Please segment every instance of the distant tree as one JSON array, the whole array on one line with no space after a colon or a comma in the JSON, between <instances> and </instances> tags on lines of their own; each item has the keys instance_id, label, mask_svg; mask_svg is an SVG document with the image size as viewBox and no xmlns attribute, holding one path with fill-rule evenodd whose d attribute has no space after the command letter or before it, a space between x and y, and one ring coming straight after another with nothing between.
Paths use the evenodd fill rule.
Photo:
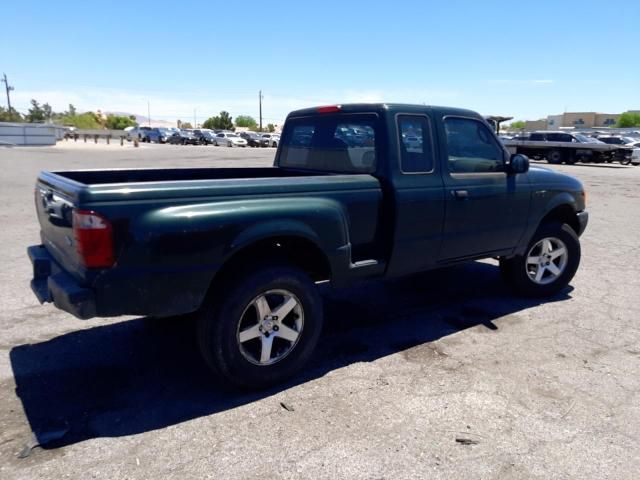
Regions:
<instances>
[{"instance_id":1,"label":"distant tree","mask_svg":"<svg viewBox=\"0 0 640 480\"><path fill-rule=\"evenodd\" d=\"M40 122L44 122L46 118L45 111L36 99L32 99L30 103L31 103L32 107L28 110L28 114L25 117L26 121L31 123Z\"/></svg>"},{"instance_id":2,"label":"distant tree","mask_svg":"<svg viewBox=\"0 0 640 480\"><path fill-rule=\"evenodd\" d=\"M615 127L621 128L640 127L640 113L632 112L626 112L621 114Z\"/></svg>"},{"instance_id":3,"label":"distant tree","mask_svg":"<svg viewBox=\"0 0 640 480\"><path fill-rule=\"evenodd\" d=\"M521 120L517 120L512 122L511 123L509 126L510 129L520 130L525 128L526 122Z\"/></svg>"},{"instance_id":4,"label":"distant tree","mask_svg":"<svg viewBox=\"0 0 640 480\"><path fill-rule=\"evenodd\" d=\"M220 126L219 128L226 130L232 130L234 127L233 123L232 118L229 113L225 111L221 111L219 116L220 122Z\"/></svg>"},{"instance_id":5,"label":"distant tree","mask_svg":"<svg viewBox=\"0 0 640 480\"><path fill-rule=\"evenodd\" d=\"M71 126L82 129L98 129L103 128L100 117L95 112L86 112L79 114L69 115L68 112L58 119L57 122L67 126Z\"/></svg>"},{"instance_id":6,"label":"distant tree","mask_svg":"<svg viewBox=\"0 0 640 480\"><path fill-rule=\"evenodd\" d=\"M68 110L65 114L72 117L73 116L75 116L77 112L75 106L71 104L69 104Z\"/></svg>"},{"instance_id":7,"label":"distant tree","mask_svg":"<svg viewBox=\"0 0 640 480\"><path fill-rule=\"evenodd\" d=\"M214 117L210 117L202 123L202 128L212 129L233 130L234 128L232 118L229 113L225 111L221 111L219 115Z\"/></svg>"},{"instance_id":8,"label":"distant tree","mask_svg":"<svg viewBox=\"0 0 640 480\"><path fill-rule=\"evenodd\" d=\"M191 123L189 122L181 122L181 124L180 128L187 129L192 129L193 127Z\"/></svg>"},{"instance_id":9,"label":"distant tree","mask_svg":"<svg viewBox=\"0 0 640 480\"><path fill-rule=\"evenodd\" d=\"M267 130L271 133L275 132L275 128L274 124L269 123L267 126Z\"/></svg>"},{"instance_id":10,"label":"distant tree","mask_svg":"<svg viewBox=\"0 0 640 480\"><path fill-rule=\"evenodd\" d=\"M253 129L257 127L257 123L256 121L253 117L246 115L240 115L236 117L235 124L238 127L243 127Z\"/></svg>"},{"instance_id":11,"label":"distant tree","mask_svg":"<svg viewBox=\"0 0 640 480\"><path fill-rule=\"evenodd\" d=\"M209 129L216 129L217 120L215 120L219 117L211 117L207 119L201 124L202 128Z\"/></svg>"},{"instance_id":12,"label":"distant tree","mask_svg":"<svg viewBox=\"0 0 640 480\"><path fill-rule=\"evenodd\" d=\"M24 120L22 115L13 108L12 107L10 111L6 108L0 107L0 121L7 122L23 122Z\"/></svg>"},{"instance_id":13,"label":"distant tree","mask_svg":"<svg viewBox=\"0 0 640 480\"><path fill-rule=\"evenodd\" d=\"M46 103L42 105L42 110L44 115L45 121L50 122L53 118L54 114L51 106L47 103Z\"/></svg>"},{"instance_id":14,"label":"distant tree","mask_svg":"<svg viewBox=\"0 0 640 480\"><path fill-rule=\"evenodd\" d=\"M136 125L136 121L129 116L123 116L113 115L109 114L106 119L105 125L107 129L118 130L122 130L128 127Z\"/></svg>"}]
</instances>

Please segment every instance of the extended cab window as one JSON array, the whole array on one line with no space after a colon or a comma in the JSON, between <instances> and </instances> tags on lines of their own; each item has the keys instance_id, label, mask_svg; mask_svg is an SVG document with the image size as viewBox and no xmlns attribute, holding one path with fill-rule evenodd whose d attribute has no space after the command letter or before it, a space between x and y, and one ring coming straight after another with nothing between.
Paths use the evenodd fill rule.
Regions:
<instances>
[{"instance_id":1,"label":"extended cab window","mask_svg":"<svg viewBox=\"0 0 640 480\"><path fill-rule=\"evenodd\" d=\"M430 127L427 117L420 115L399 115L397 118L400 149L401 169L403 173L424 173L433 171L433 154Z\"/></svg>"},{"instance_id":2,"label":"extended cab window","mask_svg":"<svg viewBox=\"0 0 640 480\"><path fill-rule=\"evenodd\" d=\"M282 137L278 163L279 167L286 167L346 173L371 173L375 171L376 161L376 151L375 136L377 128L377 116L372 114L330 114L288 119Z\"/></svg>"},{"instance_id":3,"label":"extended cab window","mask_svg":"<svg viewBox=\"0 0 640 480\"><path fill-rule=\"evenodd\" d=\"M504 170L504 154L502 149L498 144L489 128L482 122L473 119L454 117L449 117L444 120L447 137L448 165L450 173L476 173L499 172Z\"/></svg>"}]
</instances>

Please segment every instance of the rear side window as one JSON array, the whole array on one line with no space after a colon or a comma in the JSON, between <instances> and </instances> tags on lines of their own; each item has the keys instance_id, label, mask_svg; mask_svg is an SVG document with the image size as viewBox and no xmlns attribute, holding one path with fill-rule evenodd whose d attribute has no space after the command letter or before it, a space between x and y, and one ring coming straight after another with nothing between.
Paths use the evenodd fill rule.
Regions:
<instances>
[{"instance_id":1,"label":"rear side window","mask_svg":"<svg viewBox=\"0 0 640 480\"><path fill-rule=\"evenodd\" d=\"M541 133L532 133L529 138L529 140L536 141L545 141L545 135Z\"/></svg>"},{"instance_id":2,"label":"rear side window","mask_svg":"<svg viewBox=\"0 0 640 480\"><path fill-rule=\"evenodd\" d=\"M417 115L399 115L397 119L400 150L401 169L403 173L426 173L433 171L433 152L430 127L427 116Z\"/></svg>"},{"instance_id":3,"label":"rear side window","mask_svg":"<svg viewBox=\"0 0 640 480\"><path fill-rule=\"evenodd\" d=\"M278 161L279 167L285 167L347 173L371 173L375 171L376 163L376 144L377 116L373 114L338 114L334 115L321 115L288 119L281 140L281 148Z\"/></svg>"}]
</instances>

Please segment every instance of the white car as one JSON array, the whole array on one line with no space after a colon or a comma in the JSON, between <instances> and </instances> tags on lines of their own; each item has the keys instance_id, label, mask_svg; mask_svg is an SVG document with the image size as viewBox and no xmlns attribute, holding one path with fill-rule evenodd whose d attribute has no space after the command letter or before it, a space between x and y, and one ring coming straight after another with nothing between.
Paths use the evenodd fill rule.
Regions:
<instances>
[{"instance_id":1,"label":"white car","mask_svg":"<svg viewBox=\"0 0 640 480\"><path fill-rule=\"evenodd\" d=\"M215 146L240 147L247 147L247 141L236 134L232 132L221 132L215 135Z\"/></svg>"},{"instance_id":2,"label":"white car","mask_svg":"<svg viewBox=\"0 0 640 480\"><path fill-rule=\"evenodd\" d=\"M632 154L631 163L634 165L640 165L640 144L638 147L634 146L634 148Z\"/></svg>"},{"instance_id":3,"label":"white car","mask_svg":"<svg viewBox=\"0 0 640 480\"><path fill-rule=\"evenodd\" d=\"M280 134L264 133L266 134L262 134L262 138L267 139L268 141L268 146L271 147L277 147L280 139Z\"/></svg>"}]
</instances>

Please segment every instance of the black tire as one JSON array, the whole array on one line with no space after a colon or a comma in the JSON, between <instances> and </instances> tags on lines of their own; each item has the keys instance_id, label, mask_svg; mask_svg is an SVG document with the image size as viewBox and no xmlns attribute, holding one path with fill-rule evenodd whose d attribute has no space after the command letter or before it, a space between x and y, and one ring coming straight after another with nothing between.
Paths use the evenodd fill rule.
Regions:
<instances>
[{"instance_id":1,"label":"black tire","mask_svg":"<svg viewBox=\"0 0 640 480\"><path fill-rule=\"evenodd\" d=\"M624 159L620 159L619 161L621 165L629 165L631 162L631 158L622 158Z\"/></svg>"},{"instance_id":2,"label":"black tire","mask_svg":"<svg viewBox=\"0 0 640 480\"><path fill-rule=\"evenodd\" d=\"M561 164L564 159L563 151L556 149L549 151L546 156L548 163L553 164Z\"/></svg>"},{"instance_id":3,"label":"black tire","mask_svg":"<svg viewBox=\"0 0 640 480\"><path fill-rule=\"evenodd\" d=\"M541 225L533 236L524 255L506 259L500 259L500 268L503 279L518 293L530 297L543 297L555 295L564 289L573 278L579 266L581 255L581 248L579 238L575 232L569 225L556 222L552 222ZM545 284L536 283L530 276L528 271L527 258L530 251L542 240L549 238L559 240L565 245L568 256L560 275L549 283Z\"/></svg>"},{"instance_id":4,"label":"black tire","mask_svg":"<svg viewBox=\"0 0 640 480\"><path fill-rule=\"evenodd\" d=\"M575 164L578 160L575 156L571 155L568 155L565 160L565 162L567 165L571 165Z\"/></svg>"},{"instance_id":5,"label":"black tire","mask_svg":"<svg viewBox=\"0 0 640 480\"><path fill-rule=\"evenodd\" d=\"M322 328L323 319L322 302L316 286L310 278L300 269L283 265L263 267L249 273L240 275L227 283L227 287L216 295L212 295L198 313L198 341L201 352L208 366L220 379L237 387L250 390L262 389L281 382L292 376L302 368L310 358L318 341ZM258 337L241 344L238 335L239 329L245 330L246 320L256 321L258 314L252 302L263 294L274 290L287 292L294 295L301 310L293 310L280 320L284 322L302 316L302 327L295 343L278 338L278 348L288 350L279 360L274 356L275 363L265 365L256 364L262 359L252 358L242 346L255 341L259 342L249 345L259 349L262 355L263 337L270 335L261 332ZM272 341L275 349L278 335L273 333ZM272 314L278 306L270 304Z\"/></svg>"}]
</instances>

